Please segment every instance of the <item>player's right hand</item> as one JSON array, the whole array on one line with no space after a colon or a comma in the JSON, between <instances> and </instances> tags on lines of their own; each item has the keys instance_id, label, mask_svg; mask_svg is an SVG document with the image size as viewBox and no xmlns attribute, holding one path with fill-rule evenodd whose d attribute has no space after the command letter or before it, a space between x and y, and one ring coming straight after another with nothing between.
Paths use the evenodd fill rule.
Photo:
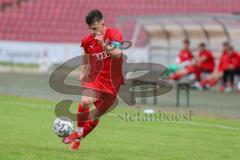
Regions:
<instances>
[{"instance_id":1,"label":"player's right hand","mask_svg":"<svg viewBox=\"0 0 240 160\"><path fill-rule=\"evenodd\" d=\"M80 77L79 78L80 84L82 85L86 76L86 73L81 73Z\"/></svg>"}]
</instances>

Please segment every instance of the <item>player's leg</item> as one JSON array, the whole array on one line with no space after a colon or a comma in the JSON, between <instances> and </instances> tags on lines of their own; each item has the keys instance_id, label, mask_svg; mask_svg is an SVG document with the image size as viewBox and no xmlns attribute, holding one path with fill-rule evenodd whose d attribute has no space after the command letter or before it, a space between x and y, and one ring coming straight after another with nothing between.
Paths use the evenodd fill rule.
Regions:
<instances>
[{"instance_id":1,"label":"player's leg","mask_svg":"<svg viewBox=\"0 0 240 160\"><path fill-rule=\"evenodd\" d=\"M233 69L229 71L230 85L230 90L233 90L234 88L234 82L235 70Z\"/></svg>"},{"instance_id":2,"label":"player's leg","mask_svg":"<svg viewBox=\"0 0 240 160\"><path fill-rule=\"evenodd\" d=\"M210 80L212 81L209 81L208 85L209 83L209 87L211 87L215 86L218 82L220 78L221 77L216 77L218 76L214 77L213 79Z\"/></svg>"},{"instance_id":3,"label":"player's leg","mask_svg":"<svg viewBox=\"0 0 240 160\"><path fill-rule=\"evenodd\" d=\"M95 108L90 114L89 117L88 121L84 124L83 135L82 133L82 138L86 137L98 124L99 122L99 118L106 113L110 109L115 105L114 103L116 99L116 95L114 95L106 93L102 93L98 100L94 102Z\"/></svg>"},{"instance_id":4,"label":"player's leg","mask_svg":"<svg viewBox=\"0 0 240 160\"><path fill-rule=\"evenodd\" d=\"M216 71L206 76L206 78L202 80L201 81L200 83L204 86L209 85L209 84L219 80L221 76L221 73L218 71Z\"/></svg>"},{"instance_id":5,"label":"player's leg","mask_svg":"<svg viewBox=\"0 0 240 160\"><path fill-rule=\"evenodd\" d=\"M97 96L95 91L90 89L88 89L83 92L83 97L81 99L80 103L79 103L77 119L77 130L79 134L82 134L83 130L83 127L85 123L88 119L89 115L89 105L92 104L97 101Z\"/></svg>"},{"instance_id":6,"label":"player's leg","mask_svg":"<svg viewBox=\"0 0 240 160\"><path fill-rule=\"evenodd\" d=\"M83 126L82 134L80 136L78 133L79 137L80 138L75 139L71 144L70 148L71 150L75 150L79 149L80 144L80 140L81 140L85 137L97 126L99 122L99 118L105 113L109 110L110 110L112 106L116 105L116 103L114 103L116 98L116 95L114 95L106 93L102 92L104 93L98 93L98 95L94 95L98 98L90 99L82 99L87 101L82 101L84 102L90 102L94 104L95 105L95 109L90 112L88 112L88 118L85 122ZM86 104L91 104L89 103L83 104L81 104L87 108ZM81 120L82 122L82 117ZM92 95L91 97L93 97Z\"/></svg>"},{"instance_id":7,"label":"player's leg","mask_svg":"<svg viewBox=\"0 0 240 160\"><path fill-rule=\"evenodd\" d=\"M201 76L203 72L200 68L197 67L191 72L195 74L195 80L197 80L199 82L201 80Z\"/></svg>"},{"instance_id":8,"label":"player's leg","mask_svg":"<svg viewBox=\"0 0 240 160\"><path fill-rule=\"evenodd\" d=\"M240 77L240 68L237 68L235 71L235 75L238 76L238 80L240 79L239 75ZM240 81L238 81L237 88L239 93L240 93Z\"/></svg>"},{"instance_id":9,"label":"player's leg","mask_svg":"<svg viewBox=\"0 0 240 160\"><path fill-rule=\"evenodd\" d=\"M230 92L233 90L234 86L234 74L235 76L234 70L231 69L224 72L224 84L221 89L221 91ZM228 85L227 83L230 82L229 84L231 85Z\"/></svg>"},{"instance_id":10,"label":"player's leg","mask_svg":"<svg viewBox=\"0 0 240 160\"><path fill-rule=\"evenodd\" d=\"M201 88L202 87L207 87L209 83L213 78L213 77L214 76L210 75L208 76L204 79L200 81Z\"/></svg>"},{"instance_id":11,"label":"player's leg","mask_svg":"<svg viewBox=\"0 0 240 160\"><path fill-rule=\"evenodd\" d=\"M99 122L99 118L92 120L91 119L89 120L85 123L83 129L84 127L83 131L83 133L81 137L81 138L85 138L98 124Z\"/></svg>"},{"instance_id":12,"label":"player's leg","mask_svg":"<svg viewBox=\"0 0 240 160\"><path fill-rule=\"evenodd\" d=\"M208 84L210 88L211 87L212 87L216 85L222 77L223 75L223 73L218 71L214 72L214 73L211 79Z\"/></svg>"},{"instance_id":13,"label":"player's leg","mask_svg":"<svg viewBox=\"0 0 240 160\"><path fill-rule=\"evenodd\" d=\"M97 100L96 95L94 91L90 89L86 89L88 90L84 90L83 95L79 104L77 118L77 126L76 131L75 131L67 137L64 139L64 143L68 144L73 142L74 141L79 139L83 133L83 129L84 125L88 119L89 113L89 105L93 103Z\"/></svg>"},{"instance_id":14,"label":"player's leg","mask_svg":"<svg viewBox=\"0 0 240 160\"><path fill-rule=\"evenodd\" d=\"M72 135L72 137L71 136L70 134L69 139L70 140L72 141L70 147L71 150L78 150L80 147L80 141L82 138L84 133L86 132L84 128L86 128L85 125L87 123L89 123L89 114L90 112L89 105L93 103L97 100L95 91L90 90L86 90L83 92L83 96L81 99L80 103L79 103L77 119L77 126L76 130ZM98 122L97 120L97 123L95 121L89 124L91 128L94 124L95 126L93 127L94 129L97 124ZM75 140L73 140L74 138Z\"/></svg>"},{"instance_id":15,"label":"player's leg","mask_svg":"<svg viewBox=\"0 0 240 160\"><path fill-rule=\"evenodd\" d=\"M170 80L178 80L184 76L188 74L190 74L191 71L189 69L187 69L191 67L187 67L187 68L185 68L181 70L177 71L171 75L169 77Z\"/></svg>"},{"instance_id":16,"label":"player's leg","mask_svg":"<svg viewBox=\"0 0 240 160\"><path fill-rule=\"evenodd\" d=\"M72 150L78 150L80 146L80 141L85 137L98 125L99 119L99 118L92 120L90 118L84 123L83 128L81 135L77 134L79 135L79 138L76 139L71 143L70 148Z\"/></svg>"},{"instance_id":17,"label":"player's leg","mask_svg":"<svg viewBox=\"0 0 240 160\"><path fill-rule=\"evenodd\" d=\"M224 70L223 77L223 81L222 79L223 83L221 87L220 86L220 91L225 91L226 86L228 81L229 73L227 69L225 72Z\"/></svg>"}]
</instances>

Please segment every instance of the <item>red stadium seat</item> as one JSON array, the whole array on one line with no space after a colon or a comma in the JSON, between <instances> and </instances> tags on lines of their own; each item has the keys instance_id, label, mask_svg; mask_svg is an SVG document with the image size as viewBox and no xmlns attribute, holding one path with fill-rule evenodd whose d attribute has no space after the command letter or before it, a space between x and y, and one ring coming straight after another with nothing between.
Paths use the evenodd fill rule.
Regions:
<instances>
[{"instance_id":1,"label":"red stadium seat","mask_svg":"<svg viewBox=\"0 0 240 160\"><path fill-rule=\"evenodd\" d=\"M85 22L85 16L91 9L98 8L102 10L105 16L106 23L110 26L114 26L116 24L118 16L134 16L155 15L176 13L200 13L204 12L219 13L232 13L239 12L240 8L240 1L232 0L220 0L216 1L202 0L174 0L170 1L162 0L123 0L115 2L111 0L101 0L103 1L95 0L42 0L36 0L32 1L23 1L19 7L8 9L3 12L0 12L0 39L7 39L27 41L61 42L70 42L79 43L83 35L88 33L88 31ZM124 39L130 40L135 26L135 21L127 24L123 24L122 28L124 35ZM0 0L0 4L16 2L16 0ZM14 32L10 33L5 28L11 28ZM144 44L144 38L140 40L139 45ZM141 34L141 37L144 37L144 30Z\"/></svg>"}]
</instances>

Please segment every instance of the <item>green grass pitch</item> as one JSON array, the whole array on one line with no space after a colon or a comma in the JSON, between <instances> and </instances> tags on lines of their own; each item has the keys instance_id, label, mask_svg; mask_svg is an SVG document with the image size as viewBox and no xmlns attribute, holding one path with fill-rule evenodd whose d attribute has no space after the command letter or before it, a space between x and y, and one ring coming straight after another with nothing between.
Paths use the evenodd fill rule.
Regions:
<instances>
[{"instance_id":1,"label":"green grass pitch","mask_svg":"<svg viewBox=\"0 0 240 160\"><path fill-rule=\"evenodd\" d=\"M52 130L52 123L55 118L54 111L54 106L57 102L42 100L0 95L0 160L7 160L14 159L23 160L63 160L67 159L74 160L146 160L230 160L239 160L240 154L240 121L227 119L193 116L192 121L168 122L133 122L121 120L120 116L122 113L129 112L133 113L138 111L137 110L124 107L119 107L102 118L98 127L86 138L82 142L80 151L75 152L69 151L68 146L62 143L60 138L55 135Z\"/></svg>"}]
</instances>

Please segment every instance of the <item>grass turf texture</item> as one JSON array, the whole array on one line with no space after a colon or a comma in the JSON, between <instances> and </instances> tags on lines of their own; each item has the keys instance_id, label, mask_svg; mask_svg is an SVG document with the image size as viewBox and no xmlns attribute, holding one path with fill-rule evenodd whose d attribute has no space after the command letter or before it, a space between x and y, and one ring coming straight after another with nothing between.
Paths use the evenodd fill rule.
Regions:
<instances>
[{"instance_id":1,"label":"grass turf texture","mask_svg":"<svg viewBox=\"0 0 240 160\"><path fill-rule=\"evenodd\" d=\"M112 112L106 115L101 119L100 124L87 138L83 140L79 151L73 152L68 150L68 146L63 144L59 138L52 132L52 123L55 118L54 111L54 107L57 102L42 100L1 95L0 98L0 124L1 128L0 135L0 159L5 160L13 159L24 160L36 160L41 159L60 160L64 159L99 160L147 160L145 159L157 160L221 160L225 159L230 160L239 159L240 155L239 149L240 147L240 121L227 119L201 117L193 116L192 121L176 122L138 122L122 121L119 116L125 112L132 113L138 112L137 110L124 107L117 108Z\"/></svg>"}]
</instances>

